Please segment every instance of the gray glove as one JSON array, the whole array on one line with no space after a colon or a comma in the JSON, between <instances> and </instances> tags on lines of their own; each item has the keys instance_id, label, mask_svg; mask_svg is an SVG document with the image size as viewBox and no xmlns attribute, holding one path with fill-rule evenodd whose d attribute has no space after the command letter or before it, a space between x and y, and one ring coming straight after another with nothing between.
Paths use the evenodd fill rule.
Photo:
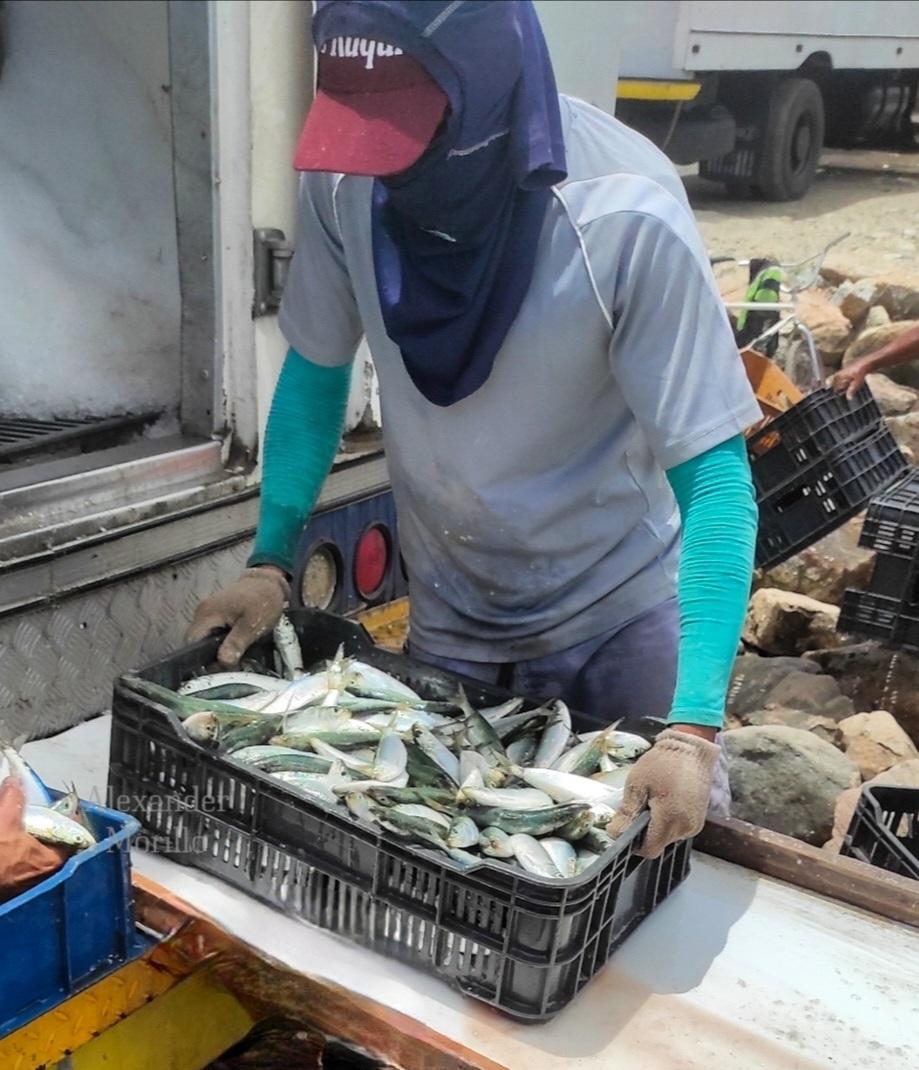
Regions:
<instances>
[{"instance_id":1,"label":"gray glove","mask_svg":"<svg viewBox=\"0 0 919 1070\"><path fill-rule=\"evenodd\" d=\"M622 833L646 806L650 809L651 815L644 843L638 854L648 858L657 858L667 846L678 840L697 835L704 825L710 797L714 771L720 752L719 745L689 733L669 728L659 735L653 747L636 762L626 781L623 804L606 829L613 838Z\"/></svg>"},{"instance_id":2,"label":"gray glove","mask_svg":"<svg viewBox=\"0 0 919 1070\"><path fill-rule=\"evenodd\" d=\"M221 628L230 627L230 631L218 650L217 661L227 669L236 666L244 653L253 643L273 629L290 597L289 584L281 572L275 568L257 566L246 569L235 583L200 603L197 608L187 635L189 641L196 641Z\"/></svg>"}]
</instances>

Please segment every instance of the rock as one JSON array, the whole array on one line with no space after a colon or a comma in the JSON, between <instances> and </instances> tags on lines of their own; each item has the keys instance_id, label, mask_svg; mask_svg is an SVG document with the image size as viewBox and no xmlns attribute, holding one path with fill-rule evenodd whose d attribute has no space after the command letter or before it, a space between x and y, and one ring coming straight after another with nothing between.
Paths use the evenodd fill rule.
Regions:
<instances>
[{"instance_id":1,"label":"rock","mask_svg":"<svg viewBox=\"0 0 919 1070\"><path fill-rule=\"evenodd\" d=\"M883 649L874 641L809 653L806 657L835 679L842 693L852 699L856 712L869 712L875 710L888 710L915 744L919 745L919 658L904 651L892 651Z\"/></svg>"},{"instance_id":2,"label":"rock","mask_svg":"<svg viewBox=\"0 0 919 1070\"><path fill-rule=\"evenodd\" d=\"M733 816L816 845L824 844L831 836L836 801L841 792L858 784L860 779L856 766L836 748L807 731L783 726L752 726L724 732L723 738L728 757Z\"/></svg>"},{"instance_id":3,"label":"rock","mask_svg":"<svg viewBox=\"0 0 919 1070\"><path fill-rule=\"evenodd\" d=\"M743 631L744 642L766 653L780 655L792 655L815 649L825 649L843 641L835 629L839 614L839 608L798 593L770 588L761 588L752 594Z\"/></svg>"},{"instance_id":4,"label":"rock","mask_svg":"<svg viewBox=\"0 0 919 1070\"><path fill-rule=\"evenodd\" d=\"M838 721L851 715L856 711L852 700L842 694L836 681L830 676L794 671L787 674L777 682L767 695L764 707L777 706L818 714Z\"/></svg>"},{"instance_id":5,"label":"rock","mask_svg":"<svg viewBox=\"0 0 919 1070\"><path fill-rule=\"evenodd\" d=\"M891 321L890 315L884 307L880 305L874 305L868 312L865 318L864 325L865 329L869 329L888 325Z\"/></svg>"},{"instance_id":6,"label":"rock","mask_svg":"<svg viewBox=\"0 0 919 1070\"><path fill-rule=\"evenodd\" d=\"M910 760L901 763L874 777L861 787L850 788L843 792L837 800L834 815L834 822L831 839L824 845L824 849L838 853L842 846L844 838L848 831L863 787L868 785L913 788L919 789L919 760Z\"/></svg>"},{"instance_id":7,"label":"rock","mask_svg":"<svg viewBox=\"0 0 919 1070\"><path fill-rule=\"evenodd\" d=\"M849 265L834 264L824 264L820 270L820 274L824 281L831 286L838 287L857 278L858 274Z\"/></svg>"},{"instance_id":8,"label":"rock","mask_svg":"<svg viewBox=\"0 0 919 1070\"><path fill-rule=\"evenodd\" d=\"M879 302L884 285L875 280L865 279L856 282L848 282L839 287L833 297L833 304L839 308L845 318L853 325L859 323L866 315L871 307Z\"/></svg>"},{"instance_id":9,"label":"rock","mask_svg":"<svg viewBox=\"0 0 919 1070\"><path fill-rule=\"evenodd\" d=\"M915 280L899 282L892 279L885 282L876 302L881 305L887 312L892 320L908 320L919 318L919 285Z\"/></svg>"},{"instance_id":10,"label":"rock","mask_svg":"<svg viewBox=\"0 0 919 1070\"><path fill-rule=\"evenodd\" d=\"M728 693L727 708L730 715L739 717L764 707L772 690L791 673L815 676L820 673L819 666L813 661L787 657L766 658L751 654L746 654L735 659ZM839 689L835 688L835 697L840 695Z\"/></svg>"},{"instance_id":11,"label":"rock","mask_svg":"<svg viewBox=\"0 0 919 1070\"><path fill-rule=\"evenodd\" d=\"M867 376L867 383L883 414L892 417L905 415L916 409L919 404L919 391L897 384L885 374L873 374Z\"/></svg>"},{"instance_id":12,"label":"rock","mask_svg":"<svg viewBox=\"0 0 919 1070\"><path fill-rule=\"evenodd\" d=\"M822 291L812 289L804 291L799 295L798 314L800 319L811 331L818 352L826 368L839 368L845 352L852 339L852 328L849 321L839 308L828 299Z\"/></svg>"},{"instance_id":13,"label":"rock","mask_svg":"<svg viewBox=\"0 0 919 1070\"><path fill-rule=\"evenodd\" d=\"M864 518L855 518L793 558L757 577L756 587L768 587L801 593L822 602L839 605L847 588L867 588L873 569L874 553L858 545Z\"/></svg>"},{"instance_id":14,"label":"rock","mask_svg":"<svg viewBox=\"0 0 919 1070\"><path fill-rule=\"evenodd\" d=\"M844 355L842 365L846 366L860 357L873 352L894 341L907 331L919 327L919 320L914 319L885 325L861 331L849 346ZM890 378L901 384L919 389L919 364L914 362L890 369Z\"/></svg>"},{"instance_id":15,"label":"rock","mask_svg":"<svg viewBox=\"0 0 919 1070\"><path fill-rule=\"evenodd\" d=\"M919 412L913 412L902 415L888 418L886 422L894 437L901 448L915 456L919 453Z\"/></svg>"},{"instance_id":16,"label":"rock","mask_svg":"<svg viewBox=\"0 0 919 1070\"><path fill-rule=\"evenodd\" d=\"M905 761L919 758L919 751L891 714L884 710L867 713L858 713L839 722L840 745L847 755L858 767L864 780L868 780Z\"/></svg>"},{"instance_id":17,"label":"rock","mask_svg":"<svg viewBox=\"0 0 919 1070\"><path fill-rule=\"evenodd\" d=\"M831 717L823 716L819 714L780 706L772 705L761 710L757 710L736 719L731 717L727 718L726 727L730 729L748 726L781 725L810 732L829 743L835 743L838 734L839 722Z\"/></svg>"}]
</instances>

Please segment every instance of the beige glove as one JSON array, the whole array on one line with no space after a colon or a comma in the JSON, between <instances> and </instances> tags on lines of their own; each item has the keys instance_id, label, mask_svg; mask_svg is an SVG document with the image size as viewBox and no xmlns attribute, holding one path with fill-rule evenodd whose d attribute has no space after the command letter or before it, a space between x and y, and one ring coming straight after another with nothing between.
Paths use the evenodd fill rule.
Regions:
<instances>
[{"instance_id":1,"label":"beige glove","mask_svg":"<svg viewBox=\"0 0 919 1070\"><path fill-rule=\"evenodd\" d=\"M627 779L622 807L606 827L610 835L616 837L625 830L647 805L651 815L644 843L638 854L648 858L657 858L667 846L678 840L697 835L701 830L706 818L714 770L720 751L719 745L697 736L674 729L665 729L658 737L653 747L637 761Z\"/></svg>"},{"instance_id":2,"label":"beige glove","mask_svg":"<svg viewBox=\"0 0 919 1070\"><path fill-rule=\"evenodd\" d=\"M275 627L290 596L289 584L281 572L274 567L257 567L247 568L235 583L200 603L197 608L187 635L189 641L198 641L213 631L226 627L231 629L217 652L217 661L226 668L234 667L248 648Z\"/></svg>"}]
</instances>

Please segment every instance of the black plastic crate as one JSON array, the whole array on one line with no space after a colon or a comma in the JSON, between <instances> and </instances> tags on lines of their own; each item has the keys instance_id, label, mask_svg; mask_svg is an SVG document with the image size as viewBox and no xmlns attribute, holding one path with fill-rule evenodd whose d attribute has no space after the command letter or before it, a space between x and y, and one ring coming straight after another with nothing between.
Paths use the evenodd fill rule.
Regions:
<instances>
[{"instance_id":1,"label":"black plastic crate","mask_svg":"<svg viewBox=\"0 0 919 1070\"><path fill-rule=\"evenodd\" d=\"M543 879L491 860L464 871L445 855L410 844L300 795L265 774L236 766L188 739L174 715L133 691L124 677L115 684L110 764L110 792L115 804L134 813L148 833L138 843L206 871L309 922L436 974L458 989L522 1021L546 1021L564 1008L609 958L626 937L688 874L691 843L675 843L657 860L642 859L636 854L649 818L645 812L587 872L570 879ZM360 626L315 610L292 612L307 664L332 656L338 646L392 673L429 698L452 698L459 678L403 656L377 649ZM171 688L212 665L219 639L202 641L138 673ZM499 702L504 693L472 681L463 681L473 703ZM264 643L252 653L265 664L270 651Z\"/></svg>"},{"instance_id":2,"label":"black plastic crate","mask_svg":"<svg viewBox=\"0 0 919 1070\"><path fill-rule=\"evenodd\" d=\"M890 432L884 424L859 442L830 449L806 471L759 500L759 528L756 563L759 568L770 568L793 556L840 526L863 509L871 498L888 487L902 475L908 464Z\"/></svg>"},{"instance_id":3,"label":"black plastic crate","mask_svg":"<svg viewBox=\"0 0 919 1070\"><path fill-rule=\"evenodd\" d=\"M840 853L903 876L919 880L919 789L873 786L865 786L862 791Z\"/></svg>"},{"instance_id":4,"label":"black plastic crate","mask_svg":"<svg viewBox=\"0 0 919 1070\"><path fill-rule=\"evenodd\" d=\"M919 469L912 469L907 476L876 497L871 503L863 527L860 544L876 551L880 554L901 558L912 563L919 562Z\"/></svg>"},{"instance_id":5,"label":"black plastic crate","mask_svg":"<svg viewBox=\"0 0 919 1070\"><path fill-rule=\"evenodd\" d=\"M866 591L847 590L844 595L837 630L841 632L858 634L884 641L889 646L919 652L919 608L905 606L903 599Z\"/></svg>"},{"instance_id":6,"label":"black plastic crate","mask_svg":"<svg viewBox=\"0 0 919 1070\"><path fill-rule=\"evenodd\" d=\"M774 419L747 441L752 473L758 496L771 494L791 480L821 463L829 452L869 437L884 425L882 414L868 387L862 386L853 400L828 388L820 388Z\"/></svg>"}]
</instances>

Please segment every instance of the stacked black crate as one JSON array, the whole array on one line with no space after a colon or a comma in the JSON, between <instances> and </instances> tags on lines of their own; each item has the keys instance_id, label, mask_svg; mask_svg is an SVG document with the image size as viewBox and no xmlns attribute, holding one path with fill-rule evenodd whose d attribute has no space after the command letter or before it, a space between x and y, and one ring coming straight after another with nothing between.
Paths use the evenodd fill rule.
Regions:
<instances>
[{"instance_id":1,"label":"stacked black crate","mask_svg":"<svg viewBox=\"0 0 919 1070\"><path fill-rule=\"evenodd\" d=\"M820 539L863 510L870 500L900 478L908 466L867 385L851 400L827 388L818 389L749 438L748 447L760 516L756 563L761 569L776 566Z\"/></svg>"},{"instance_id":2,"label":"stacked black crate","mask_svg":"<svg viewBox=\"0 0 919 1070\"><path fill-rule=\"evenodd\" d=\"M913 469L907 476L873 501L868 512L860 541L862 545L875 550L877 556L871 583L866 591L849 590L845 594L838 626L839 631L881 639L891 646L919 651L919 470Z\"/></svg>"}]
</instances>

